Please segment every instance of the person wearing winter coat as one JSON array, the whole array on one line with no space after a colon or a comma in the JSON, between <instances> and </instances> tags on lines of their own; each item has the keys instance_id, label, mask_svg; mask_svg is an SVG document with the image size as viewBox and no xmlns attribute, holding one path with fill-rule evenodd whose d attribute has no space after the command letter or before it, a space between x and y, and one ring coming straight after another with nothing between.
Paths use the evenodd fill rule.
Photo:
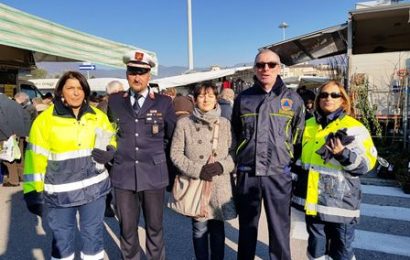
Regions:
<instances>
[{"instance_id":1,"label":"person wearing winter coat","mask_svg":"<svg viewBox=\"0 0 410 260\"><path fill-rule=\"evenodd\" d=\"M354 232L360 216L361 191L360 176L370 171L375 165L377 157L377 152L369 132L363 124L351 116L351 105L349 97L341 84L335 81L329 81L320 87L315 103L314 117L307 119L302 141L303 146L301 156L294 169L297 177L294 187L292 201L294 206L305 211L307 230L309 235L307 253L309 259L321 259L348 260L355 259L353 249Z\"/></svg>"},{"instance_id":2,"label":"person wearing winter coat","mask_svg":"<svg viewBox=\"0 0 410 260\"><path fill-rule=\"evenodd\" d=\"M215 85L205 83L196 88L194 92L195 107L192 115L178 120L172 141L171 150L171 159L182 175L192 178L212 181L211 194L211 198L209 203L210 217L206 219L192 219L193 237L193 242L196 259L201 260L209 259L209 255L214 259L224 259L224 244L225 238L224 221L235 218L236 212L232 193L231 178L231 174L234 169L234 164L232 156L234 146L232 143L230 122L225 118L221 117L220 107L217 103L217 89ZM207 163L211 154L214 125L219 121L219 136L217 149L213 163Z\"/></svg>"},{"instance_id":3,"label":"person wearing winter coat","mask_svg":"<svg viewBox=\"0 0 410 260\"><path fill-rule=\"evenodd\" d=\"M106 115L98 109L89 105L90 88L85 77L81 73L74 71L67 71L59 80L56 86L54 104L40 114L35 120L30 131L24 164L24 198L30 212L46 219L51 231L53 239L52 244L51 259L74 259L76 246L74 242L78 225L81 239L81 259L104 259L104 224L105 198L112 188L108 172L103 166L112 160L115 152L116 143L114 130ZM106 134L106 138L98 138L97 132ZM95 148L97 142L103 142L101 149Z\"/></svg>"}]
</instances>

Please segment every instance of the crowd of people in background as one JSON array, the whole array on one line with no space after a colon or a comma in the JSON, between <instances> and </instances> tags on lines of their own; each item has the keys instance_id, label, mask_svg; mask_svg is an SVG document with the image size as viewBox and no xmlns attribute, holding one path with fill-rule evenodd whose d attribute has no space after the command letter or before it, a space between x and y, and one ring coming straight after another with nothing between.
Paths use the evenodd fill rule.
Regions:
<instances>
[{"instance_id":1,"label":"crowd of people in background","mask_svg":"<svg viewBox=\"0 0 410 260\"><path fill-rule=\"evenodd\" d=\"M1 161L3 174L8 176L2 186L17 186L24 180L24 197L29 211L48 220L53 236L52 259L73 259L75 254L73 241L75 226L80 225L81 254L84 259L102 259L104 255L102 228L103 217L118 217L120 229L120 246L123 259L141 259L142 251L138 234L138 221L140 214L144 213L146 240L146 255L148 259L165 259L165 249L163 221L166 191L171 192L176 175L212 182L212 194L207 206L212 214L205 218L192 217L192 238L196 259L224 259L225 236L224 221L239 217L238 259L254 260L261 207L265 207L269 238L269 259L291 259L290 242L290 203L305 212L309 236L307 254L309 259L323 259L329 255L333 259L355 259L352 247L355 226L360 216L360 188L355 177L366 173L374 166L377 153L369 134L362 124L351 117L349 97L340 83L333 81L326 83L315 91L302 86L296 91L287 88L280 76L280 56L267 49L257 52L254 63L254 81L251 86L239 78L234 80L225 78L216 83L202 82L187 95L181 95L176 88L169 88L155 94L149 86L150 70L157 65L155 59L140 49L124 55L129 90L125 91L120 81L112 81L106 87L106 96L101 96L91 91L86 79L79 72L69 71L61 77L53 94L48 93L42 98L29 98L24 92L16 93L14 101L0 93L0 143L12 136L16 139L22 154L21 158L11 162ZM336 184L357 192L349 197L342 193ZM213 151L216 123L219 130L217 151ZM3 116L11 112L17 121L12 123L12 118ZM344 178L334 178L335 173Z\"/></svg>"}]
</instances>

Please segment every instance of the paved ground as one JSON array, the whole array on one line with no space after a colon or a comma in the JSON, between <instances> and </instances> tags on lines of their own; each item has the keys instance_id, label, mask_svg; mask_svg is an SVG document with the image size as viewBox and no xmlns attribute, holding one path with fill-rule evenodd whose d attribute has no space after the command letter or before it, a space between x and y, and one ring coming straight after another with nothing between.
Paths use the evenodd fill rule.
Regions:
<instances>
[{"instance_id":1,"label":"paved ground","mask_svg":"<svg viewBox=\"0 0 410 260\"><path fill-rule=\"evenodd\" d=\"M363 201L363 216L358 229L355 245L357 259L392 259L397 260L410 259L410 196L403 194L399 188L368 185L364 187L365 193ZM0 230L0 259L49 259L51 239L47 228L40 219L30 214L25 207L22 194L21 187L12 188L0 186L0 222L2 226ZM191 238L191 225L190 220L165 209L165 234L167 259L194 259ZM296 211L292 211L292 224L291 243L293 259L298 260L306 259L306 233L302 214ZM115 218L105 218L105 225L106 229L105 238L106 259L120 259L118 236L119 232L118 223ZM236 259L238 228L237 219L226 224L226 259ZM266 222L263 216L260 222L259 234L255 259L268 259L267 250L268 239ZM142 243L145 242L142 228L140 228Z\"/></svg>"}]
</instances>

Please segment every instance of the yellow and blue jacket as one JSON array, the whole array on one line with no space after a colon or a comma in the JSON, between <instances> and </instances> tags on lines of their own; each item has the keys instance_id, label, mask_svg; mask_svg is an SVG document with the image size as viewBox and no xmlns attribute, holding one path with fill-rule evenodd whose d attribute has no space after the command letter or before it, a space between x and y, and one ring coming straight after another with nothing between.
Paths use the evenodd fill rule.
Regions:
<instances>
[{"instance_id":1,"label":"yellow and blue jacket","mask_svg":"<svg viewBox=\"0 0 410 260\"><path fill-rule=\"evenodd\" d=\"M85 204L107 194L112 188L107 170L100 171L96 169L96 165L91 156L94 145L97 128L114 133L109 144L116 146L114 130L107 117L103 112L84 103L80 111L77 119L71 110L59 101L40 114L34 122L30 132L28 146L25 153L23 194L37 194L44 198L45 203L53 207L67 207ZM39 203L39 196L27 196L35 200L34 203Z\"/></svg>"},{"instance_id":2,"label":"yellow and blue jacket","mask_svg":"<svg viewBox=\"0 0 410 260\"><path fill-rule=\"evenodd\" d=\"M359 176L367 173L374 167L377 159L377 153L371 137L367 129L358 121L350 116L341 113L339 117L332 121L324 128L314 117L306 121L302 143L302 152L300 160L297 161L298 166L297 179L294 188L292 202L296 207L303 208L306 214L319 217L321 220L336 223L348 223L355 219L359 218L360 214L361 188ZM336 156L326 163L317 152L325 143L328 135L346 127L347 135L355 137L354 141L346 146L341 155Z\"/></svg>"}]
</instances>

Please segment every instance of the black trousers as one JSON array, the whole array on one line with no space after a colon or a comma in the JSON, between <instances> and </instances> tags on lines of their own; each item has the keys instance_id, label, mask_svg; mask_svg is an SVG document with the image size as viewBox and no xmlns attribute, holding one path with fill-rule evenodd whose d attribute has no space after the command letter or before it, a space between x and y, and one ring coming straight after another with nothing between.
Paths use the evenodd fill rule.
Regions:
<instances>
[{"instance_id":1,"label":"black trousers","mask_svg":"<svg viewBox=\"0 0 410 260\"><path fill-rule=\"evenodd\" d=\"M212 260L224 260L225 237L224 222L219 220L212 219L205 221L199 221L192 218L193 238L193 242L196 260L208 260L210 254Z\"/></svg>"},{"instance_id":2,"label":"black trousers","mask_svg":"<svg viewBox=\"0 0 410 260\"><path fill-rule=\"evenodd\" d=\"M140 209L142 209L145 223L146 237L146 258L150 260L161 260L165 259L165 249L163 235L163 209L165 188L154 190L148 190L139 192L114 188L117 209L117 213L121 230L120 244L121 246L122 256L124 260L137 260L142 259L142 251L139 243L138 230L138 224L140 213Z\"/></svg>"},{"instance_id":3,"label":"black trousers","mask_svg":"<svg viewBox=\"0 0 410 260\"><path fill-rule=\"evenodd\" d=\"M262 202L265 208L269 235L269 260L291 260L290 247L290 202L292 185L290 172L272 176L256 176L246 173L238 173L237 200L237 204L239 216L239 223L238 260L253 260L255 256L258 228Z\"/></svg>"}]
</instances>

